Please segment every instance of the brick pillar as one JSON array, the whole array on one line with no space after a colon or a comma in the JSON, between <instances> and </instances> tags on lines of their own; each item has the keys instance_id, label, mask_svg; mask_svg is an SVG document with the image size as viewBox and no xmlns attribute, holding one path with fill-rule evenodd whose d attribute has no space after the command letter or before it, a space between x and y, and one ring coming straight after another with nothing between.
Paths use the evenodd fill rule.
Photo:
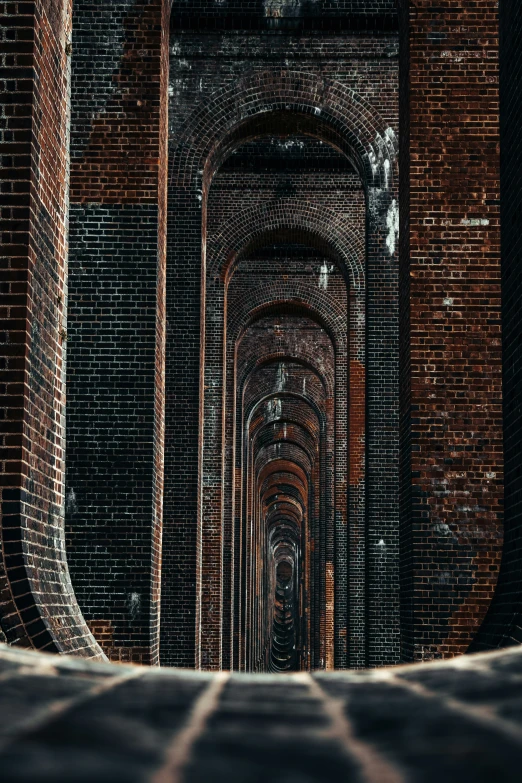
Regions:
<instances>
[{"instance_id":1,"label":"brick pillar","mask_svg":"<svg viewBox=\"0 0 522 783\"><path fill-rule=\"evenodd\" d=\"M455 4L446 0L402 3L401 100L401 379L403 656L407 661L450 656L464 652L477 632L495 588L502 541L503 464L501 386L498 79L498 3L492 0Z\"/></svg>"},{"instance_id":2,"label":"brick pillar","mask_svg":"<svg viewBox=\"0 0 522 783\"><path fill-rule=\"evenodd\" d=\"M68 0L39 0L35 2L1 2L3 83L0 149L2 157L1 223L3 244L1 289L3 328L1 343L2 395L2 545L0 567L0 616L5 635L11 643L59 652L73 652L91 657L103 657L88 629L75 601L65 557L63 510L66 312L66 285L68 182L69 54L71 4Z\"/></svg>"},{"instance_id":3,"label":"brick pillar","mask_svg":"<svg viewBox=\"0 0 522 783\"><path fill-rule=\"evenodd\" d=\"M497 591L486 620L473 646L475 650L522 643L522 516L521 493L522 459L522 401L522 321L520 315L520 305L522 293L522 234L520 230L522 211L522 157L520 153L519 121L522 103L522 7L517 0L502 0L499 4L500 26L500 84L501 140L502 275L503 279L502 304L503 325L505 484L505 541L502 565Z\"/></svg>"},{"instance_id":4,"label":"brick pillar","mask_svg":"<svg viewBox=\"0 0 522 783\"><path fill-rule=\"evenodd\" d=\"M163 425L165 282L167 92L169 0L123 0L109 4L85 0L75 0L73 24L70 262L68 347L67 486L67 544L73 582L85 616L111 659L158 663L163 463Z\"/></svg>"},{"instance_id":5,"label":"brick pillar","mask_svg":"<svg viewBox=\"0 0 522 783\"><path fill-rule=\"evenodd\" d=\"M176 361L168 363L166 370L165 471L164 525L163 534L163 570L161 616L162 665L189 667L199 666L200 618L196 614L196 597L200 588L201 541L198 537L198 463L200 448L196 434L199 429L200 383L201 233L201 208L193 189L169 186L169 212L167 290L167 355L176 355Z\"/></svg>"}]
</instances>

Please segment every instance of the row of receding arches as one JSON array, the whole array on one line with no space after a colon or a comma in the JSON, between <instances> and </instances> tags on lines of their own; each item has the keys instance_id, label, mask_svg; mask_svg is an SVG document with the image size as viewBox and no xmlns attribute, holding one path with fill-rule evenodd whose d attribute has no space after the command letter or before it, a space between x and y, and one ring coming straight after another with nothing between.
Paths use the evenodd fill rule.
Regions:
<instances>
[{"instance_id":1,"label":"row of receding arches","mask_svg":"<svg viewBox=\"0 0 522 783\"><path fill-rule=\"evenodd\" d=\"M237 253L241 257L225 278L223 320L225 330L223 403L225 419L221 445L218 432L210 429L214 399L205 395L203 422L208 461L220 458L232 446L223 498L232 504L225 510L224 551L229 553L223 567L233 575L231 585L224 584L223 611L235 633L231 640L230 658L233 666L253 670L334 666L335 575L344 565L334 561L347 547L334 523L347 525L346 469L348 464L347 397L349 366L349 303L363 312L364 302L348 295L349 277L337 256L313 230L312 220L301 217L307 206L282 200L277 203L278 228L260 232L255 243ZM220 370L214 360L206 364L205 388L217 387ZM212 321L212 332L205 343L209 357L219 352L221 337ZM207 286L207 306L214 314L217 296L210 296ZM321 231L325 233L327 212L323 211ZM300 217L307 228L294 227ZM288 574L284 586L277 574ZM354 226L347 229L358 240Z\"/></svg>"},{"instance_id":2,"label":"row of receding arches","mask_svg":"<svg viewBox=\"0 0 522 783\"><path fill-rule=\"evenodd\" d=\"M307 74L282 72L255 76L253 85L236 85L196 112L172 156L169 243L172 304L177 290L201 272L201 287L194 286L194 298L200 297L199 339L185 353L185 371L198 371L197 527L195 601L196 665L261 671L359 666L367 663L368 635L365 601L368 593L367 436L367 351L373 363L380 347L367 333L367 261L390 276L370 296L383 315L397 305L395 258L386 240L394 194L395 138L371 109L341 85L323 83ZM230 184L241 167L241 152L248 145L250 155L267 156L276 139L292 140L310 160L319 142L356 186L357 200L341 194L334 203L325 198L301 197L295 171L267 198L246 197L240 188L231 196ZM184 543L170 531L187 521L176 504L176 476L187 468L187 456L168 435L177 415L187 415L190 404L178 379L169 376L167 343L167 416L164 551L177 546L181 561ZM162 627L166 646L179 630L168 573L163 580ZM177 592L182 601L192 599L188 580ZM186 225L193 225L196 240L188 247ZM196 208L188 195L194 188L202 196ZM397 528L392 515L380 525ZM196 250L197 239L202 236L202 261ZM171 305L168 324L177 320Z\"/></svg>"}]
</instances>

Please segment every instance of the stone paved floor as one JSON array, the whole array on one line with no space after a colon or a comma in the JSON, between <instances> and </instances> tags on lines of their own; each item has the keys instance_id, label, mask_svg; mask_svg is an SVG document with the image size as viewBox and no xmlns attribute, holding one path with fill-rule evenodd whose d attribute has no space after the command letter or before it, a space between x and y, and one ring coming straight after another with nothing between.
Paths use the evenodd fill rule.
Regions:
<instances>
[{"instance_id":1,"label":"stone paved floor","mask_svg":"<svg viewBox=\"0 0 522 783\"><path fill-rule=\"evenodd\" d=\"M10 649L0 644L0 782L55 783L149 782L154 783L333 783L337 781L384 783L522 782L522 649L516 648L497 653L464 657L448 662L365 672L281 675L209 674L189 671L100 664Z\"/></svg>"}]
</instances>

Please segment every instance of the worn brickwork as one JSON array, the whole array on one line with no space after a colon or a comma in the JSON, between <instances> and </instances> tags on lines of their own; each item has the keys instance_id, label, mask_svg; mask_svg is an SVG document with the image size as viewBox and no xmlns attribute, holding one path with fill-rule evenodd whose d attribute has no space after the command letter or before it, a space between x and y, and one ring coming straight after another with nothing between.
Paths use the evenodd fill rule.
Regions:
<instances>
[{"instance_id":1,"label":"worn brickwork","mask_svg":"<svg viewBox=\"0 0 522 783\"><path fill-rule=\"evenodd\" d=\"M70 37L71 8L69 2L35 2L5 2L1 4L2 46L2 95L1 136L2 316L1 359L2 383L2 509L0 585L1 622L4 633L11 643L63 652L102 656L83 620L75 600L65 559L63 518L64 440L66 300L68 161L69 61L66 50Z\"/></svg>"},{"instance_id":2,"label":"worn brickwork","mask_svg":"<svg viewBox=\"0 0 522 783\"><path fill-rule=\"evenodd\" d=\"M403 156L402 247L403 282L409 277L409 293L404 295L402 328L403 440L403 657L410 659L450 656L465 651L479 628L495 589L502 545L503 460L502 430L498 91L498 4L492 1L464 2L456 10L450 2L431 3L419 0L403 14L402 25L409 23L409 41L404 40L401 90L403 98Z\"/></svg>"},{"instance_id":3,"label":"worn brickwork","mask_svg":"<svg viewBox=\"0 0 522 783\"><path fill-rule=\"evenodd\" d=\"M396 667L382 671L256 675L199 672L93 663L0 647L0 706L9 719L0 722L0 763L4 783L39 780L67 783L71 781L157 779L212 783L290 779L294 783L328 783L348 780L354 783L435 783L442 779L467 782L499 779L505 783L519 783L522 757L520 701L522 694L522 652L521 648L427 664Z\"/></svg>"},{"instance_id":4,"label":"worn brickwork","mask_svg":"<svg viewBox=\"0 0 522 783\"><path fill-rule=\"evenodd\" d=\"M501 130L501 198L502 252L503 397L504 403L505 488L505 545L497 593L488 616L472 649L484 649L522 642L522 586L520 566L521 557L522 493L521 477L522 431L521 398L522 382L520 301L522 281L521 265L522 245L520 228L522 217L522 148L517 130L520 117L522 96L522 7L517 3L504 0L499 4L500 22L500 108Z\"/></svg>"},{"instance_id":5,"label":"worn brickwork","mask_svg":"<svg viewBox=\"0 0 522 783\"><path fill-rule=\"evenodd\" d=\"M110 658L158 662L159 598L163 464L163 377L166 114L166 74L168 30L168 10L166 3L147 1L109 4L76 2L73 15L70 250L69 301L68 384L71 393L67 411L67 544L74 585L85 616Z\"/></svg>"},{"instance_id":6,"label":"worn brickwork","mask_svg":"<svg viewBox=\"0 0 522 783\"><path fill-rule=\"evenodd\" d=\"M67 388L67 493L66 498L67 550L75 592L87 621L109 620L113 630L113 647L135 647L146 660L151 610L151 589L153 486L156 284L158 218L156 204L95 205L70 205L70 241Z\"/></svg>"},{"instance_id":7,"label":"worn brickwork","mask_svg":"<svg viewBox=\"0 0 522 783\"><path fill-rule=\"evenodd\" d=\"M306 492L299 500L308 516L300 531L299 554L303 596L296 613L310 624L300 638L303 660L314 669L325 663L344 667L353 648L348 636L348 561L347 520L348 400L340 391L348 386L347 286L350 272L308 244L313 236L302 231L293 238L306 244L291 245L289 236L270 248L261 248L238 263L227 290L227 385L237 388L235 402L232 387L227 392L226 410L230 412L224 428L232 434L235 408L237 433L242 433L250 415L263 411L262 420L270 430L280 421L279 430L273 433L276 443L298 437L292 428L307 429L315 420L316 442L306 448L318 485L307 487L319 497L316 519L310 512ZM353 230L364 231L364 198L359 180L344 157L308 137L272 138L268 143L262 139L240 148L222 167L213 181L208 204L208 234L237 231L237 191L241 192L241 206L252 215L244 221L247 232L250 220L258 228L264 210L276 208L294 218L301 212L306 223L305 204L312 202L315 209L325 208L323 220L341 211ZM265 660L256 660L268 646L262 640L270 625L267 615L261 623L262 613L271 611L270 603L249 609L252 625L250 647L257 647L257 653L242 646L235 624L248 624L244 612L254 593L248 589L244 609L235 606L241 590L239 534L228 520L242 490L230 478L233 441L231 437L226 456L225 523L223 547L223 576L225 597L223 609L223 657L227 660L228 634L234 629L233 664L248 655L248 668L267 666ZM321 353L321 326L312 320L318 316L335 325L336 357L324 363L311 353L303 354L303 344L309 342ZM272 503L258 511L258 525L268 524L269 535L279 543L278 530L270 527L285 518L280 516L285 484L273 495ZM261 581L268 580L270 549L259 534L259 573L250 575L253 585L258 578L260 602L271 589ZM208 336L207 386L224 371ZM288 420L277 415L278 405L288 405L287 394L301 395L301 410ZM315 400L320 413L309 404L313 392L315 373L330 384L328 399ZM285 303L304 308L311 320L303 319L296 330L291 315L285 312ZM294 468L289 460L275 465L274 480L282 471L286 483ZM267 322L254 320L269 308L281 313ZM354 353L363 339L362 330L355 328L351 341ZM350 527L356 528L357 513L361 518L365 510L355 502ZM241 474L241 437L236 444L236 474ZM352 378L351 401L365 397ZM363 448L363 440L354 436L351 441L355 450ZM260 447L252 430L254 463ZM205 444L211 453L215 435L207 434ZM298 366L304 355L314 371ZM317 414L323 420L322 434L317 433ZM326 582L326 572L335 574L335 584ZM271 385L258 373L271 373ZM257 468L262 476L266 468L262 460ZM233 360L238 339L236 371ZM256 507L257 500L253 495L250 502ZM265 491L260 487L260 504ZM324 451L323 464L318 455Z\"/></svg>"}]
</instances>

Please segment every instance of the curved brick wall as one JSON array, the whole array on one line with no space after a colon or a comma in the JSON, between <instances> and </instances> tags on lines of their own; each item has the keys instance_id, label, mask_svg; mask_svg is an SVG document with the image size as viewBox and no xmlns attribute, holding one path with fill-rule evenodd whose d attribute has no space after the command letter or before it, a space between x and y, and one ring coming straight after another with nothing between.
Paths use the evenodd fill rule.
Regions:
<instances>
[{"instance_id":1,"label":"curved brick wall","mask_svg":"<svg viewBox=\"0 0 522 783\"><path fill-rule=\"evenodd\" d=\"M104 656L85 624L74 595L66 560L64 534L64 447L67 266L69 59L67 51L71 28L71 6L65 1L5 4L2 8L2 69L6 80L2 100L2 310L4 321L1 350L3 379L2 426L2 507L0 569L0 613L2 632L10 643L63 653L74 653L100 658Z\"/></svg>"}]
</instances>

